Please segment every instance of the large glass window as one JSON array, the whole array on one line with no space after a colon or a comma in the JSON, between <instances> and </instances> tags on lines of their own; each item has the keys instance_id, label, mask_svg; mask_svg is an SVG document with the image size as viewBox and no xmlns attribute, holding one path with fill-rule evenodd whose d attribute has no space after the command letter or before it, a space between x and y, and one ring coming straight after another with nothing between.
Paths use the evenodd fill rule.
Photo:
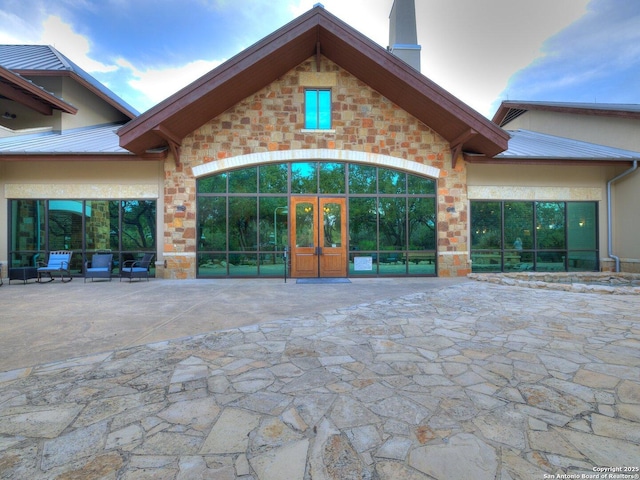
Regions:
<instances>
[{"instance_id":1,"label":"large glass window","mask_svg":"<svg viewBox=\"0 0 640 480\"><path fill-rule=\"evenodd\" d=\"M69 250L73 251L71 269L74 274L82 274L85 261L89 260L93 253L109 251L114 254L114 274L118 273L118 268L122 261L140 257L144 252L156 252L156 200L84 200L74 199L26 200L16 199L10 201L10 267L37 266L39 262L46 263L48 252L58 250Z\"/></svg>"},{"instance_id":2,"label":"large glass window","mask_svg":"<svg viewBox=\"0 0 640 480\"><path fill-rule=\"evenodd\" d=\"M331 129L331 91L327 89L309 89L305 91L305 129Z\"/></svg>"},{"instance_id":3,"label":"large glass window","mask_svg":"<svg viewBox=\"0 0 640 480\"><path fill-rule=\"evenodd\" d=\"M341 196L347 199L349 275L435 275L437 270L436 240L437 234L436 182L432 179L374 166L336 162L294 162L265 165L227 172L198 180L198 277L230 276L282 276L284 272L283 254L289 242L289 217L297 213L288 211L290 195ZM328 213L323 224L325 245L334 245L336 219ZM296 224L298 242L304 239L306 224L300 220L307 212L301 211ZM371 258L371 269L358 269L354 260L359 257Z\"/></svg>"},{"instance_id":4,"label":"large glass window","mask_svg":"<svg viewBox=\"0 0 640 480\"><path fill-rule=\"evenodd\" d=\"M598 271L597 219L597 202L534 202L512 201L472 201L471 206L471 230L472 236L471 249L472 271L477 272L522 271L532 270L539 271L565 271L569 270Z\"/></svg>"}]
</instances>

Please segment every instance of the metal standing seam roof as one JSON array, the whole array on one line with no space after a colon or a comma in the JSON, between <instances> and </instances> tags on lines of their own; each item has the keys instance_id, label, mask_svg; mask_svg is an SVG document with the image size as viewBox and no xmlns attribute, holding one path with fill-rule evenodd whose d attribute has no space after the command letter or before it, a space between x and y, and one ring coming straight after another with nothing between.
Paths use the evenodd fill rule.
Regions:
<instances>
[{"instance_id":1,"label":"metal standing seam roof","mask_svg":"<svg viewBox=\"0 0 640 480\"><path fill-rule=\"evenodd\" d=\"M138 111L109 89L53 47L45 45L0 45L0 65L9 70L16 71L24 75L29 73L36 74L40 71L45 72L72 72L123 109L133 118L139 115Z\"/></svg>"},{"instance_id":2,"label":"metal standing seam roof","mask_svg":"<svg viewBox=\"0 0 640 480\"><path fill-rule=\"evenodd\" d=\"M99 126L85 127L61 132L50 132L4 138L0 138L0 159L5 155L11 155L80 154L114 154L133 155L129 151L119 146L119 138L116 132L123 124L108 124Z\"/></svg>"},{"instance_id":3,"label":"metal standing seam roof","mask_svg":"<svg viewBox=\"0 0 640 480\"><path fill-rule=\"evenodd\" d=\"M508 142L508 149L493 158L498 159L556 159L579 160L640 160L640 152L627 150L581 141L525 130L507 131L511 136Z\"/></svg>"}]
</instances>

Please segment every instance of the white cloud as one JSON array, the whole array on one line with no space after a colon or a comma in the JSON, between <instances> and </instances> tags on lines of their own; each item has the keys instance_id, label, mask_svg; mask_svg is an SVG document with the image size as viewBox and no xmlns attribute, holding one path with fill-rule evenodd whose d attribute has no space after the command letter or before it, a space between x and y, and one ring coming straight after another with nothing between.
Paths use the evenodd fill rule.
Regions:
<instances>
[{"instance_id":1,"label":"white cloud","mask_svg":"<svg viewBox=\"0 0 640 480\"><path fill-rule=\"evenodd\" d=\"M34 43L28 39L35 38L37 34L32 24L12 13L0 9L0 25L4 26L0 30L0 43L5 44L29 44Z\"/></svg>"},{"instance_id":2,"label":"white cloud","mask_svg":"<svg viewBox=\"0 0 640 480\"><path fill-rule=\"evenodd\" d=\"M129 79L127 83L134 89L142 93L154 104L158 103L179 90L207 73L222 63L222 61L211 61L197 60L178 67L173 67L162 69L153 69L139 70L127 60L123 59L119 59L117 63L120 67L131 70L133 78Z\"/></svg>"},{"instance_id":3,"label":"white cloud","mask_svg":"<svg viewBox=\"0 0 640 480\"><path fill-rule=\"evenodd\" d=\"M40 38L36 43L55 46L54 47L83 69L89 72L99 72L101 73L114 71L117 67L114 65L110 65L97 61L90 56L91 45L89 39L75 32L70 24L64 22L60 17L51 15L45 19L42 25L43 29Z\"/></svg>"}]
</instances>

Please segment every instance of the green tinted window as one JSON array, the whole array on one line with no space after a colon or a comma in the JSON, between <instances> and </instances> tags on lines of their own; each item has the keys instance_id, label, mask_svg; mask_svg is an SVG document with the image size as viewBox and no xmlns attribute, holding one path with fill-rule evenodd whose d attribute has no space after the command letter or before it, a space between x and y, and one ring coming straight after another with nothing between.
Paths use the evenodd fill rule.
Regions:
<instances>
[{"instance_id":1,"label":"green tinted window","mask_svg":"<svg viewBox=\"0 0 640 480\"><path fill-rule=\"evenodd\" d=\"M253 168L250 168L233 171L228 173L229 177L229 193L257 193L257 168Z\"/></svg>"},{"instance_id":2,"label":"green tinted window","mask_svg":"<svg viewBox=\"0 0 640 480\"><path fill-rule=\"evenodd\" d=\"M501 227L501 206L500 202L473 202L471 205L471 220L472 230L471 234L472 240L472 248L477 249L500 249L502 232Z\"/></svg>"},{"instance_id":3,"label":"green tinted window","mask_svg":"<svg viewBox=\"0 0 640 480\"><path fill-rule=\"evenodd\" d=\"M222 173L220 174L214 175L204 178L198 179L197 184L197 193L226 193L227 189L227 185L226 183L227 177L227 173Z\"/></svg>"},{"instance_id":4,"label":"green tinted window","mask_svg":"<svg viewBox=\"0 0 640 480\"><path fill-rule=\"evenodd\" d=\"M287 193L288 189L288 164L274 164L272 165L268 165L260 166L259 171L259 189L260 193Z\"/></svg>"},{"instance_id":5,"label":"green tinted window","mask_svg":"<svg viewBox=\"0 0 640 480\"><path fill-rule=\"evenodd\" d=\"M378 170L378 190L380 194L404 194L406 191L406 174L395 170L380 168Z\"/></svg>"},{"instance_id":6,"label":"green tinted window","mask_svg":"<svg viewBox=\"0 0 640 480\"><path fill-rule=\"evenodd\" d=\"M349 194L369 194L376 193L377 189L377 168L375 167L364 165L351 164L349 167Z\"/></svg>"},{"instance_id":7,"label":"green tinted window","mask_svg":"<svg viewBox=\"0 0 640 480\"><path fill-rule=\"evenodd\" d=\"M435 181L432 179L417 176L408 174L408 193L411 194L427 194L425 195L435 194L436 189L435 186Z\"/></svg>"},{"instance_id":8,"label":"green tinted window","mask_svg":"<svg viewBox=\"0 0 640 480\"><path fill-rule=\"evenodd\" d=\"M345 165L342 163L320 163L319 176L320 174L320 193L330 193L339 194L345 192Z\"/></svg>"},{"instance_id":9,"label":"green tinted window","mask_svg":"<svg viewBox=\"0 0 640 480\"><path fill-rule=\"evenodd\" d=\"M293 163L291 167L291 190L293 194L298 193L302 194L306 193L313 194L317 193L317 163L313 162L304 163Z\"/></svg>"}]
</instances>

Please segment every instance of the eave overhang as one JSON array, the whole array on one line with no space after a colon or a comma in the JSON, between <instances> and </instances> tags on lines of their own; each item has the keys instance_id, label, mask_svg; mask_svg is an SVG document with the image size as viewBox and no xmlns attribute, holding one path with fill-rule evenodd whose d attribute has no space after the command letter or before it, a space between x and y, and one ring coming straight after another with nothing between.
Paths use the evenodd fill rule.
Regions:
<instances>
[{"instance_id":1,"label":"eave overhang","mask_svg":"<svg viewBox=\"0 0 640 480\"><path fill-rule=\"evenodd\" d=\"M44 115L52 115L53 110L59 110L65 113L75 115L77 112L77 108L38 86L14 72L0 66L0 95L27 107L35 111Z\"/></svg>"},{"instance_id":2,"label":"eave overhang","mask_svg":"<svg viewBox=\"0 0 640 480\"><path fill-rule=\"evenodd\" d=\"M486 155L464 153L463 156L465 162L472 164L514 165L544 165L567 166L627 166L632 165L634 161L640 160L640 159L622 159L618 158L612 159L604 159L600 157L594 158L585 158L536 157L502 157L498 158L484 156Z\"/></svg>"},{"instance_id":3,"label":"eave overhang","mask_svg":"<svg viewBox=\"0 0 640 480\"><path fill-rule=\"evenodd\" d=\"M320 7L314 8L234 57L122 127L118 132L121 147L143 156L150 149L166 147L176 152L183 138L204 124L272 82L307 59L322 55L367 84L449 141L455 152L472 152L492 156L506 150L509 137L507 133L395 56Z\"/></svg>"},{"instance_id":4,"label":"eave overhang","mask_svg":"<svg viewBox=\"0 0 640 480\"><path fill-rule=\"evenodd\" d=\"M640 107L636 105L594 104L588 104L557 102L517 101L503 101L491 120L496 124L501 126L508 122L515 111L518 115L527 111L545 111L559 113L621 118L640 120Z\"/></svg>"},{"instance_id":5,"label":"eave overhang","mask_svg":"<svg viewBox=\"0 0 640 480\"><path fill-rule=\"evenodd\" d=\"M90 82L72 70L58 71L60 70L14 70L14 72L22 76L39 77L69 77L71 78L83 87L92 92L102 100L130 119L134 119L138 116L137 112L131 111L128 108L106 94Z\"/></svg>"},{"instance_id":6,"label":"eave overhang","mask_svg":"<svg viewBox=\"0 0 640 480\"><path fill-rule=\"evenodd\" d=\"M166 152L157 152L149 153L143 156L137 156L129 152L125 153L66 153L54 152L30 153L31 152L20 153L14 152L7 154L0 153L0 162L41 162L78 161L84 162L111 161L162 161L167 157Z\"/></svg>"}]
</instances>

